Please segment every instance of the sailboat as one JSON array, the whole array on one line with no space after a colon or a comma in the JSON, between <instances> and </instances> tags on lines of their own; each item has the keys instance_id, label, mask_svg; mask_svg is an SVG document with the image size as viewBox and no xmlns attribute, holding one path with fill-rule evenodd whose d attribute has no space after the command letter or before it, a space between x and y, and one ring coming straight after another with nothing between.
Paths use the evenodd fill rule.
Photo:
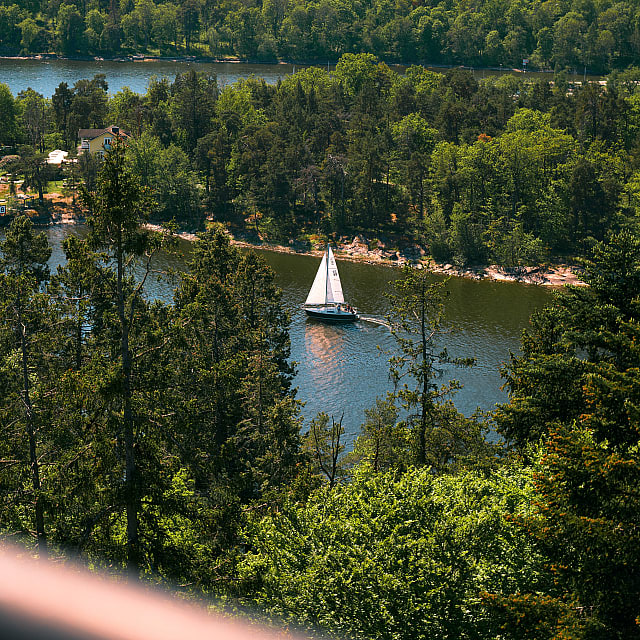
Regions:
<instances>
[{"instance_id":1,"label":"sailboat","mask_svg":"<svg viewBox=\"0 0 640 640\"><path fill-rule=\"evenodd\" d=\"M325 252L304 306L305 311L309 316L317 319L335 321L356 321L359 317L356 309L345 303L340 279L335 259L331 248L328 244Z\"/></svg>"}]
</instances>

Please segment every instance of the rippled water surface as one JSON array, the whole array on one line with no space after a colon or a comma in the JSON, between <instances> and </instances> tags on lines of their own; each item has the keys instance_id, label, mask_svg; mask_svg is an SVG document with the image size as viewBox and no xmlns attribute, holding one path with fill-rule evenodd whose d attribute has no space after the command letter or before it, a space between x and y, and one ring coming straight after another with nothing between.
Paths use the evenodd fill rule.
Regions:
<instances>
[{"instance_id":1,"label":"rippled water surface","mask_svg":"<svg viewBox=\"0 0 640 640\"><path fill-rule=\"evenodd\" d=\"M253 75L273 84L301 67L290 64L260 64L227 62L211 63L160 61L149 61L67 60L5 59L0 59L0 82L8 85L14 95L30 87L49 98L61 81L71 86L79 79L90 79L98 72L106 75L110 93L114 94L126 85L136 93L145 93L150 79L153 75L169 78L172 82L176 75L190 68L215 74L221 87ZM509 69L473 69L473 75L479 80L485 76L509 74L513 71ZM527 73L527 78L531 76L552 79L549 74ZM396 65L391 67L402 73L406 67ZM436 71L443 71L445 69L426 67ZM598 79L595 75L589 79ZM583 78L576 76L578 80Z\"/></svg>"},{"instance_id":2,"label":"rippled water surface","mask_svg":"<svg viewBox=\"0 0 640 640\"><path fill-rule=\"evenodd\" d=\"M90 79L97 73L105 73L109 87L109 93L113 94L126 86L136 93L145 94L150 78L155 75L160 78L165 77L172 81L178 73L182 73L190 68L215 74L221 87L252 75L263 78L269 83L274 83L293 72L295 67L288 64L207 63L173 62L169 61L135 62L12 59L0 59L0 82L8 85L14 95L30 87L49 98L54 92L56 87L62 82L66 82L70 87L80 79Z\"/></svg>"},{"instance_id":3,"label":"rippled water surface","mask_svg":"<svg viewBox=\"0 0 640 640\"><path fill-rule=\"evenodd\" d=\"M320 262L320 258L258 251L275 271L291 316L292 359L297 363L297 375L294 383L298 388L298 398L304 402L303 414L306 421L322 410L338 418L344 413L344 424L348 434L354 434L364 418L364 410L374 403L376 396L383 395L392 388L388 375L388 355L383 352L394 350L394 342L383 319L390 310L389 301L385 296L400 271L389 267L343 261L337 262L347 300L359 308L365 320L345 325L331 325L308 319L301 308ZM541 287L512 283L468 280L454 277L449 283L450 295L447 307L449 319L459 328L458 334L447 337L446 344L452 356L476 357L477 365L470 369L451 369L446 371L443 380L452 377L461 381L465 387L454 396L457 407L467 415L477 408L488 410L497 402L504 401L507 397L500 389L499 368L512 351L518 351L521 331L527 324L530 313L550 299L550 291ZM52 264L62 261L61 243L66 233L84 233L81 228L52 227L46 230L54 249ZM159 269L183 269L190 250L190 242L180 242L181 257L161 256L155 266ZM154 281L149 288L149 296L171 299L172 285L164 281Z\"/></svg>"}]
</instances>

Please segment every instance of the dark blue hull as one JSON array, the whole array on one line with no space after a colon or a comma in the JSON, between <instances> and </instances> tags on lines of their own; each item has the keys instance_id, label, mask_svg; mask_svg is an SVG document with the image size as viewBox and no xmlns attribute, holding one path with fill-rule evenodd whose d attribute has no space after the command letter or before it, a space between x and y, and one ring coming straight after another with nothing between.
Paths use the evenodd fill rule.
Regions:
<instances>
[{"instance_id":1,"label":"dark blue hull","mask_svg":"<svg viewBox=\"0 0 640 640\"><path fill-rule=\"evenodd\" d=\"M334 310L317 309L309 308L305 308L305 312L309 317L320 320L334 322L352 322L358 320L359 316L354 311L353 313L344 311L338 312Z\"/></svg>"}]
</instances>

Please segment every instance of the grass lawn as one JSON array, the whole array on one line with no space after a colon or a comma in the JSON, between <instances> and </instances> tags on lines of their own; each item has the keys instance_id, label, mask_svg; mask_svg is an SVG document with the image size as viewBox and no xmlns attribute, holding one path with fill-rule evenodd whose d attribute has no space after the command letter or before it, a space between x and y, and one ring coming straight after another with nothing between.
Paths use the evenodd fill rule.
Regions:
<instances>
[{"instance_id":1,"label":"grass lawn","mask_svg":"<svg viewBox=\"0 0 640 640\"><path fill-rule=\"evenodd\" d=\"M49 181L47 184L47 191L50 192L60 192L63 188L63 180L61 179L62 180Z\"/></svg>"}]
</instances>

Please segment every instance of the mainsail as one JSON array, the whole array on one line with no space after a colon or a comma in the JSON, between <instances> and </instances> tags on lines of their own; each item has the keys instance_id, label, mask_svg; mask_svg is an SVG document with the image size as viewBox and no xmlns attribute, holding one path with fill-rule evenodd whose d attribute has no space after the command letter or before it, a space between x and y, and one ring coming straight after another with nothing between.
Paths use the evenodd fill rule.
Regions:
<instances>
[{"instance_id":1,"label":"mainsail","mask_svg":"<svg viewBox=\"0 0 640 640\"><path fill-rule=\"evenodd\" d=\"M332 250L329 246L324 255L310 291L305 304L307 305L344 304L344 298L336 263Z\"/></svg>"}]
</instances>

